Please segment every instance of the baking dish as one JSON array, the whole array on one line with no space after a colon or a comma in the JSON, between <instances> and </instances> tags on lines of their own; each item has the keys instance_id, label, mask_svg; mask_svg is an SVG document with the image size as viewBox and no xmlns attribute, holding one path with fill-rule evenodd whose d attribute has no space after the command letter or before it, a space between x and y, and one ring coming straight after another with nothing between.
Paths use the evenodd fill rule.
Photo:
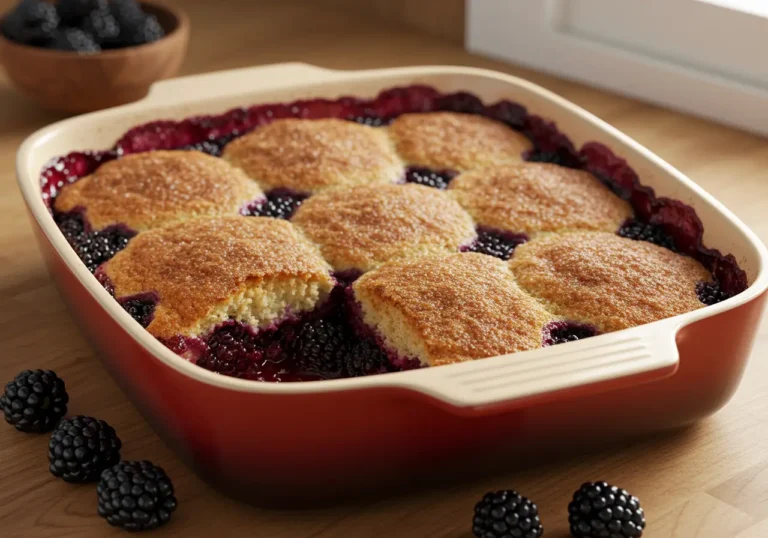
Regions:
<instances>
[{"instance_id":1,"label":"baking dish","mask_svg":"<svg viewBox=\"0 0 768 538\"><path fill-rule=\"evenodd\" d=\"M491 71L456 67L422 67L352 72L331 71L301 64L283 64L182 78L158 83L142 102L66 120L38 131L26 140L18 152L17 176L47 265L70 310L116 380L161 436L189 464L204 477L227 490L251 497L324 499L383 488L433 476L449 476L481 459L487 464L500 454L507 461L518 461L582 439L602 441L681 426L713 413L729 399L739 382L756 333L768 287L766 248L734 215L687 178L647 150L598 119L561 98L524 80ZM256 383L213 374L176 356L131 319L80 262L56 226L40 195L39 172L49 158L75 150L107 147L132 126L156 119L179 119L193 115L216 113L244 104L346 95L369 97L388 87L423 83L444 92L468 90L487 102L503 98L518 102L536 114L553 119L578 147L589 141L599 141L627 160L644 182L658 193L693 206L704 224L704 244L733 254L747 274L749 288L722 303L647 325L560 346L448 366L359 378L287 384Z\"/></svg>"}]
</instances>

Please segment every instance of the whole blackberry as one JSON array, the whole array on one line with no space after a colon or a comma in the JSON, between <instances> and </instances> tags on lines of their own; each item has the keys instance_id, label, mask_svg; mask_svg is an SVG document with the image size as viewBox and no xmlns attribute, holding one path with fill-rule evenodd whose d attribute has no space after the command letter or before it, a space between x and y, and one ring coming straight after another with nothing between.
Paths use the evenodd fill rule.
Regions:
<instances>
[{"instance_id":1,"label":"whole blackberry","mask_svg":"<svg viewBox=\"0 0 768 538\"><path fill-rule=\"evenodd\" d=\"M69 398L64 383L52 370L23 370L13 380L6 384L4 393L0 397L0 407L2 407L5 419L8 423L15 426L17 430L28 432L43 432L51 430L66 413Z\"/></svg>"},{"instance_id":2,"label":"whole blackberry","mask_svg":"<svg viewBox=\"0 0 768 538\"><path fill-rule=\"evenodd\" d=\"M543 530L538 513L538 508L536 504L511 489L488 493L476 504L472 530L473 534L479 538L537 538L543 535Z\"/></svg>"},{"instance_id":3,"label":"whole blackberry","mask_svg":"<svg viewBox=\"0 0 768 538\"><path fill-rule=\"evenodd\" d=\"M103 470L116 464L120 461L120 454L121 442L115 431L107 422L86 416L77 416L62 420L52 434L49 444L49 469L54 476L59 477L68 482L88 482L97 480Z\"/></svg>"},{"instance_id":4,"label":"whole blackberry","mask_svg":"<svg viewBox=\"0 0 768 538\"><path fill-rule=\"evenodd\" d=\"M94 273L98 266L112 258L115 254L127 246L129 240L136 233L122 226L112 226L101 230L83 234L74 238L71 242L73 248L77 254L90 271Z\"/></svg>"},{"instance_id":5,"label":"whole blackberry","mask_svg":"<svg viewBox=\"0 0 768 538\"><path fill-rule=\"evenodd\" d=\"M268 193L266 200L248 209L247 214L250 216L258 216L282 219L289 219L302 203L306 196L300 195L277 189Z\"/></svg>"},{"instance_id":6,"label":"whole blackberry","mask_svg":"<svg viewBox=\"0 0 768 538\"><path fill-rule=\"evenodd\" d=\"M343 354L343 364L347 375L351 377L355 377L389 372L393 370L390 364L385 352L380 349L376 343L367 339L359 340L354 344L347 347Z\"/></svg>"},{"instance_id":7,"label":"whole blackberry","mask_svg":"<svg viewBox=\"0 0 768 538\"><path fill-rule=\"evenodd\" d=\"M119 38L121 30L115 18L107 6L103 6L102 8L91 11L83 20L80 26L81 29L93 37L95 42L104 48L113 48L120 45Z\"/></svg>"},{"instance_id":8,"label":"whole blackberry","mask_svg":"<svg viewBox=\"0 0 768 538\"><path fill-rule=\"evenodd\" d=\"M3 19L2 30L5 36L14 41L28 45L45 46L53 40L60 21L55 5L39 0L23 0Z\"/></svg>"},{"instance_id":9,"label":"whole blackberry","mask_svg":"<svg viewBox=\"0 0 768 538\"><path fill-rule=\"evenodd\" d=\"M450 182L458 174L450 170L442 170L438 171L423 167L409 167L406 172L406 182L419 184L443 190L447 188Z\"/></svg>"},{"instance_id":10,"label":"whole blackberry","mask_svg":"<svg viewBox=\"0 0 768 538\"><path fill-rule=\"evenodd\" d=\"M497 230L479 227L477 231L477 238L473 243L464 249L466 251L475 252L493 256L505 261L511 258L515 248L526 241L527 237L521 234L514 234Z\"/></svg>"},{"instance_id":11,"label":"whole blackberry","mask_svg":"<svg viewBox=\"0 0 768 538\"><path fill-rule=\"evenodd\" d=\"M74 28L67 28L57 33L55 39L49 45L50 48L60 50L77 52L83 54L100 52L101 48L94 40L91 35L80 29Z\"/></svg>"},{"instance_id":12,"label":"whole blackberry","mask_svg":"<svg viewBox=\"0 0 768 538\"><path fill-rule=\"evenodd\" d=\"M334 320L316 319L301 326L292 344L292 352L296 360L306 372L319 375L326 378L336 378L341 376L344 368L344 357L350 336L345 327L339 322Z\"/></svg>"},{"instance_id":13,"label":"whole blackberry","mask_svg":"<svg viewBox=\"0 0 768 538\"><path fill-rule=\"evenodd\" d=\"M107 520L109 524L130 531L138 531L154 529L167 523L177 506L172 483L162 468L155 466L150 461L123 461L103 471L97 486L98 506L98 514Z\"/></svg>"},{"instance_id":14,"label":"whole blackberry","mask_svg":"<svg viewBox=\"0 0 768 538\"><path fill-rule=\"evenodd\" d=\"M617 235L630 239L641 241L646 241L668 249L674 252L677 252L673 239L667 234L666 234L661 226L649 223L644 223L636 219L630 219L621 225Z\"/></svg>"},{"instance_id":15,"label":"whole blackberry","mask_svg":"<svg viewBox=\"0 0 768 538\"><path fill-rule=\"evenodd\" d=\"M79 27L83 20L92 12L107 7L107 0L58 0L56 3L56 9L62 24L71 27Z\"/></svg>"},{"instance_id":16,"label":"whole blackberry","mask_svg":"<svg viewBox=\"0 0 768 538\"><path fill-rule=\"evenodd\" d=\"M582 485L574 494L572 502L568 505L570 529L572 535L577 538L640 538L646 525L644 513L637 498L630 495L627 491L611 485L606 482L589 482Z\"/></svg>"},{"instance_id":17,"label":"whole blackberry","mask_svg":"<svg viewBox=\"0 0 768 538\"><path fill-rule=\"evenodd\" d=\"M145 14L137 0L111 0L109 3L109 8L111 12L121 29L127 29L139 27L145 18Z\"/></svg>"},{"instance_id":18,"label":"whole blackberry","mask_svg":"<svg viewBox=\"0 0 768 538\"><path fill-rule=\"evenodd\" d=\"M157 18L153 15L146 15L134 26L128 26L123 28L120 37L121 46L135 46L150 43L158 40L164 37L165 33Z\"/></svg>"},{"instance_id":19,"label":"whole blackberry","mask_svg":"<svg viewBox=\"0 0 768 538\"><path fill-rule=\"evenodd\" d=\"M723 301L731 297L732 295L722 290L720 284L716 281L712 282L698 282L696 289L699 300L706 305L713 305Z\"/></svg>"}]
</instances>

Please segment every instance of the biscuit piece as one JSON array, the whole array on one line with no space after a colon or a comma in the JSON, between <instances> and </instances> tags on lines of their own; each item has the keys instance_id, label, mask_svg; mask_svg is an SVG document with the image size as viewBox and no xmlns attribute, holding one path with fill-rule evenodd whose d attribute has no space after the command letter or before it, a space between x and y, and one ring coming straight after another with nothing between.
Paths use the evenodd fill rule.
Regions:
<instances>
[{"instance_id":1,"label":"biscuit piece","mask_svg":"<svg viewBox=\"0 0 768 538\"><path fill-rule=\"evenodd\" d=\"M541 300L554 313L571 320L595 325L601 332L615 331L667 318L703 307L697 296L696 286L699 281L711 282L711 275L699 262L648 242L626 239L614 234L581 232L569 234L544 236L519 246L508 263L520 287Z\"/></svg>"},{"instance_id":2,"label":"biscuit piece","mask_svg":"<svg viewBox=\"0 0 768 538\"><path fill-rule=\"evenodd\" d=\"M243 170L266 190L282 188L301 193L312 193L327 187L393 183L401 180L404 173L402 164L384 130L371 127L340 119L305 120L301 119L283 119L275 121L229 143L224 149L223 157Z\"/></svg>"},{"instance_id":3,"label":"biscuit piece","mask_svg":"<svg viewBox=\"0 0 768 538\"><path fill-rule=\"evenodd\" d=\"M410 165L427 167L440 170L447 169L462 171L488 165L512 162L521 162L525 151L532 149L532 143L522 134L499 122L481 116L448 112L433 112L431 113L405 114L393 121L389 128L389 132L401 157Z\"/></svg>"},{"instance_id":4,"label":"biscuit piece","mask_svg":"<svg viewBox=\"0 0 768 538\"><path fill-rule=\"evenodd\" d=\"M568 168L552 164L534 163L521 163L488 167L470 171L456 177L449 185L449 191L480 225L532 236L540 232L591 231L615 232L633 213L630 205L615 195L588 172Z\"/></svg>"},{"instance_id":5,"label":"biscuit piece","mask_svg":"<svg viewBox=\"0 0 768 538\"><path fill-rule=\"evenodd\" d=\"M137 232L198 217L238 215L242 207L265 196L259 186L242 172L220 159L197 151L154 151L130 155L105 163L92 174L64 188L55 201L55 210L65 213L79 208L84 209L86 218L93 229L99 230L121 222Z\"/></svg>"},{"instance_id":6,"label":"biscuit piece","mask_svg":"<svg viewBox=\"0 0 768 538\"><path fill-rule=\"evenodd\" d=\"M120 252L103 267L113 286L116 298L147 292L156 292L160 300L147 330L156 337L167 338L178 335L197 336L206 333L225 320L232 319L257 327L266 327L289 315L311 310L328 296L334 284L329 267L315 247L287 221L260 217L222 217L198 219L153 230L139 234Z\"/></svg>"},{"instance_id":7,"label":"biscuit piece","mask_svg":"<svg viewBox=\"0 0 768 538\"><path fill-rule=\"evenodd\" d=\"M458 252L460 246L471 242L475 235L472 219L457 203L442 191L415 184L399 185L359 186L347 189L334 189L311 197L301 205L292 220L312 240L320 246L322 254L337 271L355 269L365 272L393 259L408 259L431 254Z\"/></svg>"},{"instance_id":8,"label":"biscuit piece","mask_svg":"<svg viewBox=\"0 0 768 538\"><path fill-rule=\"evenodd\" d=\"M353 285L354 295L360 306L362 321L377 332L387 347L401 359L416 359L423 365L435 366L516 352L541 347L543 326L554 318L540 304L520 290L505 262L475 252L423 258L415 262L393 262L360 277Z\"/></svg>"}]
</instances>

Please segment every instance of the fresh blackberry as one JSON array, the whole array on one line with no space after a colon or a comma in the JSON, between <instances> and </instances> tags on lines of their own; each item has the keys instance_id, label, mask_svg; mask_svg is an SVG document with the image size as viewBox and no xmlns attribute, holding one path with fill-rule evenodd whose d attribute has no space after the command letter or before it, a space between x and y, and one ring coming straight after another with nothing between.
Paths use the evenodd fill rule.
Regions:
<instances>
[{"instance_id":1,"label":"fresh blackberry","mask_svg":"<svg viewBox=\"0 0 768 538\"><path fill-rule=\"evenodd\" d=\"M115 18L108 7L104 7L91 11L83 20L80 26L81 29L93 37L95 42L104 48L114 48L120 45L119 39L120 35L120 28Z\"/></svg>"},{"instance_id":2,"label":"fresh blackberry","mask_svg":"<svg viewBox=\"0 0 768 538\"><path fill-rule=\"evenodd\" d=\"M91 35L80 29L74 28L68 28L61 31L57 32L55 39L49 45L50 48L60 50L77 52L83 54L100 52L101 48L92 37Z\"/></svg>"},{"instance_id":3,"label":"fresh blackberry","mask_svg":"<svg viewBox=\"0 0 768 538\"><path fill-rule=\"evenodd\" d=\"M349 120L361 124L373 127L379 127L389 125L391 120L386 119L375 115L361 115L359 116L350 116L346 118Z\"/></svg>"},{"instance_id":4,"label":"fresh blackberry","mask_svg":"<svg viewBox=\"0 0 768 538\"><path fill-rule=\"evenodd\" d=\"M127 29L136 28L140 26L146 16L137 0L110 0L109 5L110 11L117 22L121 29Z\"/></svg>"},{"instance_id":5,"label":"fresh blackberry","mask_svg":"<svg viewBox=\"0 0 768 538\"><path fill-rule=\"evenodd\" d=\"M477 231L477 237L474 242L467 247L463 249L464 251L475 252L493 256L505 261L511 258L515 248L519 245L527 241L527 237L522 234L516 234L488 228L479 227Z\"/></svg>"},{"instance_id":6,"label":"fresh blackberry","mask_svg":"<svg viewBox=\"0 0 768 538\"><path fill-rule=\"evenodd\" d=\"M92 12L107 7L107 0L58 0L56 3L56 9L62 24L71 27L79 27L85 18Z\"/></svg>"},{"instance_id":7,"label":"fresh blackberry","mask_svg":"<svg viewBox=\"0 0 768 538\"><path fill-rule=\"evenodd\" d=\"M221 156L224 146L237 136L233 134L233 135L224 136L213 140L207 140L193 144L186 145L179 148L181 150L194 150L203 152L216 157Z\"/></svg>"},{"instance_id":8,"label":"fresh blackberry","mask_svg":"<svg viewBox=\"0 0 768 538\"><path fill-rule=\"evenodd\" d=\"M150 43L158 40L165 36L165 32L155 16L151 15L147 15L135 26L124 27L120 37L121 46L135 46Z\"/></svg>"},{"instance_id":9,"label":"fresh blackberry","mask_svg":"<svg viewBox=\"0 0 768 538\"><path fill-rule=\"evenodd\" d=\"M94 272L98 266L112 258L118 252L127 246L129 240L136 233L122 226L111 226L100 231L96 231L84 234L74 239L71 243L76 253L91 272Z\"/></svg>"},{"instance_id":10,"label":"fresh blackberry","mask_svg":"<svg viewBox=\"0 0 768 538\"><path fill-rule=\"evenodd\" d=\"M572 502L568 505L570 529L572 535L577 538L636 538L641 537L646 524L644 513L637 498L631 495L625 490L616 487L604 482L590 482L582 485L574 494Z\"/></svg>"},{"instance_id":11,"label":"fresh blackberry","mask_svg":"<svg viewBox=\"0 0 768 538\"><path fill-rule=\"evenodd\" d=\"M618 235L630 239L649 242L668 249L674 252L677 252L674 241L668 234L666 234L661 226L649 223L644 223L636 219L629 219L619 228Z\"/></svg>"},{"instance_id":12,"label":"fresh blackberry","mask_svg":"<svg viewBox=\"0 0 768 538\"><path fill-rule=\"evenodd\" d=\"M53 432L49 444L49 453L50 471L54 476L59 477L68 482L88 482L97 480L103 470L116 464L120 461L121 442L115 431L107 422L86 416L76 416L69 419L63 419Z\"/></svg>"},{"instance_id":13,"label":"fresh blackberry","mask_svg":"<svg viewBox=\"0 0 768 538\"><path fill-rule=\"evenodd\" d=\"M723 290L718 281L712 282L699 282L697 285L696 290L699 300L706 305L713 305L730 298L732 295Z\"/></svg>"},{"instance_id":14,"label":"fresh blackberry","mask_svg":"<svg viewBox=\"0 0 768 538\"><path fill-rule=\"evenodd\" d=\"M547 324L544 329L544 334L543 345L548 346L585 339L596 335L597 331L594 327L587 325L578 323L563 321L558 321Z\"/></svg>"},{"instance_id":15,"label":"fresh blackberry","mask_svg":"<svg viewBox=\"0 0 768 538\"><path fill-rule=\"evenodd\" d=\"M308 322L301 326L292 344L292 352L296 360L304 371L327 378L336 378L341 376L344 369L344 357L350 336L345 327L335 320L327 320L322 318Z\"/></svg>"},{"instance_id":16,"label":"fresh blackberry","mask_svg":"<svg viewBox=\"0 0 768 538\"><path fill-rule=\"evenodd\" d=\"M126 312L128 312L141 326L145 328L149 325L153 318L154 313L158 300L157 295L153 293L145 293L126 298L122 298L118 301Z\"/></svg>"},{"instance_id":17,"label":"fresh blackberry","mask_svg":"<svg viewBox=\"0 0 768 538\"><path fill-rule=\"evenodd\" d=\"M269 217L281 219L290 219L306 197L298 194L289 192L281 189L277 189L267 193L267 199L252 206L245 212L249 216L256 216Z\"/></svg>"},{"instance_id":18,"label":"fresh blackberry","mask_svg":"<svg viewBox=\"0 0 768 538\"><path fill-rule=\"evenodd\" d=\"M154 529L167 523L177 506L172 483L162 468L158 467L147 461L123 461L103 471L97 486L98 506L98 514L107 520L110 525L130 531L138 531Z\"/></svg>"},{"instance_id":19,"label":"fresh blackberry","mask_svg":"<svg viewBox=\"0 0 768 538\"><path fill-rule=\"evenodd\" d=\"M450 170L441 170L439 171L424 167L409 167L406 171L405 181L409 183L414 183L431 187L443 190L447 188L451 180L458 175L457 172Z\"/></svg>"},{"instance_id":20,"label":"fresh blackberry","mask_svg":"<svg viewBox=\"0 0 768 538\"><path fill-rule=\"evenodd\" d=\"M347 376L354 377L384 373L393 371L386 354L375 342L367 339L363 339L356 342L346 348L343 354L343 363Z\"/></svg>"},{"instance_id":21,"label":"fresh blackberry","mask_svg":"<svg viewBox=\"0 0 768 538\"><path fill-rule=\"evenodd\" d=\"M23 370L13 380L6 384L4 393L0 397L0 402L6 422L16 427L19 431L40 433L51 430L66 413L69 398L64 383L54 372L49 370L45 371L39 370Z\"/></svg>"},{"instance_id":22,"label":"fresh blackberry","mask_svg":"<svg viewBox=\"0 0 768 538\"><path fill-rule=\"evenodd\" d=\"M55 6L41 0L21 0L13 10L3 19L2 28L3 34L11 40L24 44L36 46L45 46L53 40L60 21Z\"/></svg>"},{"instance_id":23,"label":"fresh blackberry","mask_svg":"<svg viewBox=\"0 0 768 538\"><path fill-rule=\"evenodd\" d=\"M544 533L538 513L538 506L512 489L486 493L481 501L476 504L472 530L473 534L479 538L538 538Z\"/></svg>"}]
</instances>

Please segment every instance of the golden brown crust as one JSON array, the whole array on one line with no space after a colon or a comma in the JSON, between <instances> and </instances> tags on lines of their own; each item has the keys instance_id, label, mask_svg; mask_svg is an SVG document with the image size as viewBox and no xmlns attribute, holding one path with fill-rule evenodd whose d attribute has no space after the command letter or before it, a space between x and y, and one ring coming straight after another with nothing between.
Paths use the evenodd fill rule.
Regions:
<instances>
[{"instance_id":1,"label":"golden brown crust","mask_svg":"<svg viewBox=\"0 0 768 538\"><path fill-rule=\"evenodd\" d=\"M266 190L284 188L303 193L310 193L332 186L349 186L363 184L385 184L399 181L403 175L403 166L384 130L338 119L303 120L299 119L284 119L275 121L229 143L225 148L223 157L243 170Z\"/></svg>"},{"instance_id":2,"label":"golden brown crust","mask_svg":"<svg viewBox=\"0 0 768 538\"><path fill-rule=\"evenodd\" d=\"M436 169L450 169L461 171L493 164L522 161L522 154L533 147L530 141L523 135L501 123L481 116L448 112L433 112L400 115L389 127L389 132L401 157L410 165L424 166Z\"/></svg>"},{"instance_id":3,"label":"golden brown crust","mask_svg":"<svg viewBox=\"0 0 768 538\"><path fill-rule=\"evenodd\" d=\"M571 234L543 236L517 247L509 263L519 285L529 293L543 301L550 311L571 320L593 324L602 332L615 331L663 319L703 307L696 294L696 284L701 281L711 281L711 276L699 262L648 242L636 241L607 233L580 232Z\"/></svg>"},{"instance_id":4,"label":"golden brown crust","mask_svg":"<svg viewBox=\"0 0 768 538\"><path fill-rule=\"evenodd\" d=\"M116 298L154 291L159 295L159 302L148 331L158 337L169 337L179 334L188 334L215 308L247 287L263 287L275 282L295 282L297 291L314 282L327 292L333 285L328 266L314 247L287 221L257 217L222 217L197 219L142 233L133 238L127 247L105 265L105 272L113 284Z\"/></svg>"},{"instance_id":5,"label":"golden brown crust","mask_svg":"<svg viewBox=\"0 0 768 538\"><path fill-rule=\"evenodd\" d=\"M101 229L112 224L123 223L134 230L141 231L200 216L237 215L241 207L264 196L259 186L242 172L220 159L197 151L153 151L126 156L118 160L105 163L92 174L63 189L55 201L56 210L66 212L81 207L85 209L87 218L94 229Z\"/></svg>"},{"instance_id":6,"label":"golden brown crust","mask_svg":"<svg viewBox=\"0 0 768 538\"><path fill-rule=\"evenodd\" d=\"M449 185L449 191L479 224L503 230L531 235L541 232L560 232L581 230L615 232L625 220L632 216L631 205L616 196L589 173L552 164L536 163L521 163L500 165L473 170L457 176Z\"/></svg>"},{"instance_id":7,"label":"golden brown crust","mask_svg":"<svg viewBox=\"0 0 768 538\"><path fill-rule=\"evenodd\" d=\"M452 199L443 192L426 186L408 184L402 185L359 186L346 189L334 189L314 196L305 201L293 217L292 222L301 228L308 237L320 246L323 255L336 270L356 269L367 271L393 259L408 259L429 254L457 252L460 246L471 241L475 234L474 225L469 215Z\"/></svg>"},{"instance_id":8,"label":"golden brown crust","mask_svg":"<svg viewBox=\"0 0 768 538\"><path fill-rule=\"evenodd\" d=\"M400 353L419 350L418 360L433 366L488 357L541 347L543 326L553 318L542 306L518 288L506 264L495 258L473 252L420 259L416 262L393 262L362 276L353 286L356 298L361 304L364 321L375 327L387 343Z\"/></svg>"}]
</instances>

